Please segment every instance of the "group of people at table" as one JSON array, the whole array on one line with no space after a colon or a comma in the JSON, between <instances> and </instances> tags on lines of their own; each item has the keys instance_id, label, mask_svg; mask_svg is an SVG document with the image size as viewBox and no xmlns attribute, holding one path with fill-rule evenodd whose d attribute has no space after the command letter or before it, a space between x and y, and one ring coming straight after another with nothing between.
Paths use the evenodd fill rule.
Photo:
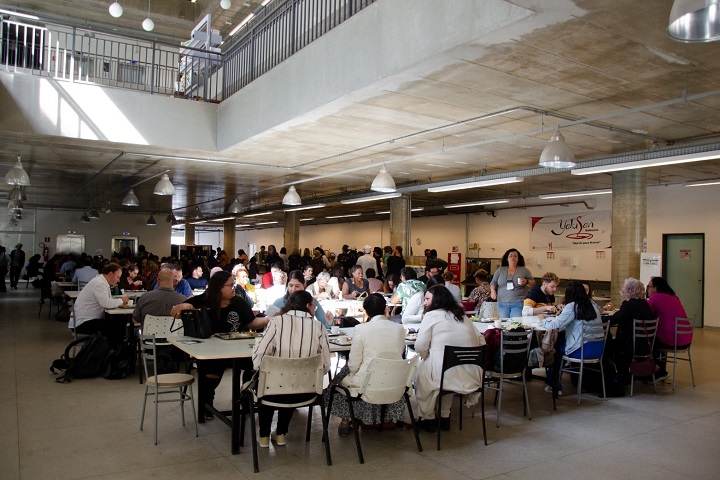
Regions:
<instances>
[{"instance_id":1,"label":"group of people at table","mask_svg":"<svg viewBox=\"0 0 720 480\"><path fill-rule=\"evenodd\" d=\"M147 314L180 316L182 310L206 308L213 333L225 333L234 330L264 330L264 334L243 367L243 377L248 380L266 355L297 358L321 355L325 372L330 370L328 330L338 321L332 311L324 312L321 302L338 297L354 300L361 297L366 320L355 326L347 363L332 381L349 387L360 386L371 358L401 359L405 355L407 325L418 327L414 350L421 359L410 401L422 427L433 432L439 413L441 429L449 429L451 401L442 400L443 412L436 411L444 347L448 345L466 347L484 345L484 337L466 314L459 294L431 264L423 283L412 268L401 268L399 281L388 294L371 293L362 265L351 266L339 289L330 285L330 275L320 273L310 289L302 271L270 271L283 287L280 296L270 302L266 292L254 287L244 266L238 264L232 272L214 271L201 295L189 296L177 292L179 267L165 266L157 273L157 288L139 297L132 315L139 324ZM561 331L557 345L560 353L576 357L581 352L583 323L602 324L604 310L593 302L587 282L568 281L563 305L556 305L554 296L560 279L554 274L546 273L537 286L519 251L510 249L503 255L500 266L488 283L487 272L476 272L477 286L468 297L478 309L486 301L495 300L500 318L537 316L542 329ZM607 318L618 329L611 346L605 344L605 355L613 355L619 370L627 372L632 355L632 324L634 319L659 319L656 346L660 348L674 345L674 318L686 316L679 299L663 278L653 277L646 289L640 281L630 278L625 281L621 293L624 300L620 308ZM122 341L125 323L111 322L103 316L104 310L128 304L127 294L115 299L109 290L120 281L122 269L111 262L79 292L74 308L75 319L70 326L80 333L104 333L111 341ZM198 373L206 402L211 404L230 359L197 361ZM446 372L444 389L470 394L480 387L482 375L478 367L465 365ZM260 447L269 447L274 408L262 407L259 412ZM354 409L355 417L367 426L380 423L380 407L360 402ZM293 409L280 408L274 439L277 445L285 445ZM340 418L339 433L345 436L353 425L345 402L337 400L332 403L332 414ZM400 422L407 418L402 400L386 409L385 421ZM584 350L585 357L599 356L603 349L602 342L593 342L593 347ZM666 367L661 364L655 379L667 379ZM266 302L264 313L256 308L255 301ZM689 344L692 338L679 339L681 344Z\"/></svg>"}]
</instances>

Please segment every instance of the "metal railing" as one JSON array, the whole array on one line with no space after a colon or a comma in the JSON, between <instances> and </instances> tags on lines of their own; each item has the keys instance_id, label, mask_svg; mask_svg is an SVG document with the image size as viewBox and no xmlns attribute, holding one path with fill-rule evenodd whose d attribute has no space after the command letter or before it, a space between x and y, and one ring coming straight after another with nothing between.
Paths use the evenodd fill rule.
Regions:
<instances>
[{"instance_id":1,"label":"metal railing","mask_svg":"<svg viewBox=\"0 0 720 480\"><path fill-rule=\"evenodd\" d=\"M16 73L42 76L64 81L89 83L198 100L219 102L227 98L298 51L377 0L286 0L275 2L257 12L255 16L221 53L218 49L206 50L122 37L75 27L49 24L39 25L3 18L0 27L0 68Z\"/></svg>"}]
</instances>

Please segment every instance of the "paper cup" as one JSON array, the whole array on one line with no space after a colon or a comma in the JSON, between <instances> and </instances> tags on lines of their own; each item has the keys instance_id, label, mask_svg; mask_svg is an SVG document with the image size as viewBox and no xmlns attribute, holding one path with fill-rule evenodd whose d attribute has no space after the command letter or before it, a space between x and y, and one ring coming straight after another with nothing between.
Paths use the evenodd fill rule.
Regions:
<instances>
[{"instance_id":1,"label":"paper cup","mask_svg":"<svg viewBox=\"0 0 720 480\"><path fill-rule=\"evenodd\" d=\"M500 319L494 321L494 327L497 328L501 328L502 323Z\"/></svg>"},{"instance_id":2,"label":"paper cup","mask_svg":"<svg viewBox=\"0 0 720 480\"><path fill-rule=\"evenodd\" d=\"M340 333L341 331L339 326L332 326L331 329L331 333L336 335Z\"/></svg>"}]
</instances>

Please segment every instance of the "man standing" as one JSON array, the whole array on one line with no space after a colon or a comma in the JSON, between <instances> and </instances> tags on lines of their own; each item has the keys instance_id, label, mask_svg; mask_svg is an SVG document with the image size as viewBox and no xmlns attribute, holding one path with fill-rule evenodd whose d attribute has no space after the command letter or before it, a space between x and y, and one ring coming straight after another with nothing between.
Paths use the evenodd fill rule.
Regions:
<instances>
[{"instance_id":1,"label":"man standing","mask_svg":"<svg viewBox=\"0 0 720 480\"><path fill-rule=\"evenodd\" d=\"M405 267L406 263L403 257L403 251L402 246L398 245L393 251L391 256L387 259L387 275L394 274L400 277L401 270Z\"/></svg>"},{"instance_id":2,"label":"man standing","mask_svg":"<svg viewBox=\"0 0 720 480\"><path fill-rule=\"evenodd\" d=\"M10 254L10 284L12 289L17 289L17 285L19 281L21 274L22 269L25 264L25 253L22 249L23 245L22 243L18 243L15 248Z\"/></svg>"},{"instance_id":3,"label":"man standing","mask_svg":"<svg viewBox=\"0 0 720 480\"><path fill-rule=\"evenodd\" d=\"M376 269L377 262L375 258L372 254L372 247L369 245L365 245L363 248L364 255L358 258L356 264L362 267L363 273L364 278L367 278L367 271L369 268Z\"/></svg>"},{"instance_id":4,"label":"man standing","mask_svg":"<svg viewBox=\"0 0 720 480\"><path fill-rule=\"evenodd\" d=\"M558 311L555 305L555 298L554 294L558 287L559 279L557 275L551 272L547 272L542 276L541 285L535 285L528 293L524 301L522 312L522 316L531 316L543 314L554 314Z\"/></svg>"},{"instance_id":5,"label":"man standing","mask_svg":"<svg viewBox=\"0 0 720 480\"><path fill-rule=\"evenodd\" d=\"M144 294L138 298L136 306L133 312L133 320L137 323L142 323L146 315L166 316L170 314L172 307L186 301L186 296L174 290L174 271L169 269L162 269L158 274L158 288Z\"/></svg>"},{"instance_id":6,"label":"man standing","mask_svg":"<svg viewBox=\"0 0 720 480\"><path fill-rule=\"evenodd\" d=\"M101 274L92 279L80 292L74 305L75 320L70 321L68 327L82 334L94 334L99 333L106 336L111 345L115 346L120 344L124 338L126 321L124 316L111 316L106 318L105 309L116 308L123 304L127 304L129 298L126 294L117 299L112 297L110 288L117 284L122 273L121 266L115 263L110 263L103 268Z\"/></svg>"}]
</instances>

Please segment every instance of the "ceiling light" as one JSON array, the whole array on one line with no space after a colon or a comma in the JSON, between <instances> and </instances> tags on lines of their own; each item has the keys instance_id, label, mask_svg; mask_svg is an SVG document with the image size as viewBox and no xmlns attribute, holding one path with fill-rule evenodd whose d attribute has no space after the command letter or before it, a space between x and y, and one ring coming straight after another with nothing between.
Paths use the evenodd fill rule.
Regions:
<instances>
[{"instance_id":1,"label":"ceiling light","mask_svg":"<svg viewBox=\"0 0 720 480\"><path fill-rule=\"evenodd\" d=\"M287 193L285 195L282 200L282 205L301 205L301 199L294 186L290 186Z\"/></svg>"},{"instance_id":2,"label":"ceiling light","mask_svg":"<svg viewBox=\"0 0 720 480\"><path fill-rule=\"evenodd\" d=\"M198 205L197 206L196 204L195 209L191 217L191 218L196 219L200 219L204 216Z\"/></svg>"},{"instance_id":3,"label":"ceiling light","mask_svg":"<svg viewBox=\"0 0 720 480\"><path fill-rule=\"evenodd\" d=\"M17 199L10 199L8 203L8 208L11 209L20 209L20 210L24 208L23 202L21 200Z\"/></svg>"},{"instance_id":4,"label":"ceiling light","mask_svg":"<svg viewBox=\"0 0 720 480\"><path fill-rule=\"evenodd\" d=\"M166 222L170 223L174 223L178 221L177 220L173 212L172 212L168 214L166 218Z\"/></svg>"},{"instance_id":5,"label":"ceiling light","mask_svg":"<svg viewBox=\"0 0 720 480\"><path fill-rule=\"evenodd\" d=\"M14 186L10 191L8 195L8 199L11 200L15 199L24 201L28 199L27 198L24 187L20 186Z\"/></svg>"},{"instance_id":6,"label":"ceiling light","mask_svg":"<svg viewBox=\"0 0 720 480\"><path fill-rule=\"evenodd\" d=\"M266 215L274 213L271 211L266 211L264 212L253 213L249 214L243 215L244 218L251 217Z\"/></svg>"},{"instance_id":7,"label":"ceiling light","mask_svg":"<svg viewBox=\"0 0 720 480\"><path fill-rule=\"evenodd\" d=\"M123 199L122 201L122 205L128 206L137 207L139 206L139 202L138 198L135 194L133 189L130 189Z\"/></svg>"},{"instance_id":8,"label":"ceiling light","mask_svg":"<svg viewBox=\"0 0 720 480\"><path fill-rule=\"evenodd\" d=\"M661 157L635 161L584 168L582 167L571 170L572 175L584 175L600 173L604 173L627 170L685 163L715 159L720 157L720 150L713 150L713 151L693 153L692 154L676 155L668 157Z\"/></svg>"},{"instance_id":9,"label":"ceiling light","mask_svg":"<svg viewBox=\"0 0 720 480\"><path fill-rule=\"evenodd\" d=\"M233 201L228 208L227 213L236 214L240 213L242 211L242 207L237 198L237 196Z\"/></svg>"},{"instance_id":10,"label":"ceiling light","mask_svg":"<svg viewBox=\"0 0 720 480\"><path fill-rule=\"evenodd\" d=\"M541 154L539 164L541 167L558 169L567 168L571 168L575 166L575 157L565 140L564 136L560 132L558 128Z\"/></svg>"},{"instance_id":11,"label":"ceiling light","mask_svg":"<svg viewBox=\"0 0 720 480\"><path fill-rule=\"evenodd\" d=\"M231 37L253 18L254 17L254 13L250 13L245 19L232 30L229 34Z\"/></svg>"},{"instance_id":12,"label":"ceiling light","mask_svg":"<svg viewBox=\"0 0 720 480\"><path fill-rule=\"evenodd\" d=\"M675 0L670 14L667 32L672 39L683 42L707 42L720 40L720 0Z\"/></svg>"},{"instance_id":13,"label":"ceiling light","mask_svg":"<svg viewBox=\"0 0 720 480\"><path fill-rule=\"evenodd\" d=\"M146 223L147 226L156 226L157 224L155 220L153 215L151 214Z\"/></svg>"},{"instance_id":14,"label":"ceiling light","mask_svg":"<svg viewBox=\"0 0 720 480\"><path fill-rule=\"evenodd\" d=\"M562 193L542 195L537 196L540 199L556 199L561 198L576 197L597 195L612 194L612 189L604 189L602 190L596 190L582 191Z\"/></svg>"},{"instance_id":15,"label":"ceiling light","mask_svg":"<svg viewBox=\"0 0 720 480\"><path fill-rule=\"evenodd\" d=\"M200 224L207 223L207 220L199 220L197 221L189 222L189 224L195 225Z\"/></svg>"},{"instance_id":16,"label":"ceiling light","mask_svg":"<svg viewBox=\"0 0 720 480\"><path fill-rule=\"evenodd\" d=\"M221 0L220 5L222 9L227 10L231 8L231 0Z\"/></svg>"},{"instance_id":17,"label":"ceiling light","mask_svg":"<svg viewBox=\"0 0 720 480\"><path fill-rule=\"evenodd\" d=\"M93 208L94 209L90 209L88 213L88 218L92 219L96 219L95 220L100 218L98 210Z\"/></svg>"},{"instance_id":18,"label":"ceiling light","mask_svg":"<svg viewBox=\"0 0 720 480\"><path fill-rule=\"evenodd\" d=\"M169 177L166 172L158 182L155 187L153 193L156 195L174 195L175 191L175 187L170 181Z\"/></svg>"},{"instance_id":19,"label":"ceiling light","mask_svg":"<svg viewBox=\"0 0 720 480\"><path fill-rule=\"evenodd\" d=\"M311 205L299 207L284 209L285 212L291 212L305 210L313 209L322 208L326 206L326 204L314 204L316 205Z\"/></svg>"},{"instance_id":20,"label":"ceiling light","mask_svg":"<svg viewBox=\"0 0 720 480\"><path fill-rule=\"evenodd\" d=\"M499 200L494 200L484 201L465 203L446 205L442 206L445 208L457 208L470 207L487 205L498 204L508 203L510 201L506 199Z\"/></svg>"},{"instance_id":21,"label":"ceiling light","mask_svg":"<svg viewBox=\"0 0 720 480\"><path fill-rule=\"evenodd\" d=\"M90 223L90 220L87 213L85 211L81 217L81 223Z\"/></svg>"},{"instance_id":22,"label":"ceiling light","mask_svg":"<svg viewBox=\"0 0 720 480\"><path fill-rule=\"evenodd\" d=\"M421 211L425 208L423 207L416 207L418 208L413 208L412 207L411 212L416 212ZM375 213L378 214L389 214L392 212L390 211L379 211Z\"/></svg>"},{"instance_id":23,"label":"ceiling light","mask_svg":"<svg viewBox=\"0 0 720 480\"><path fill-rule=\"evenodd\" d=\"M298 220L300 221L310 221L314 220L314 217L309 217L311 218L304 218Z\"/></svg>"},{"instance_id":24,"label":"ceiling light","mask_svg":"<svg viewBox=\"0 0 720 480\"><path fill-rule=\"evenodd\" d=\"M240 225L236 225L236 229L252 226L249 224L238 224Z\"/></svg>"},{"instance_id":25,"label":"ceiling light","mask_svg":"<svg viewBox=\"0 0 720 480\"><path fill-rule=\"evenodd\" d=\"M110 5L109 9L109 13L110 13L112 17L118 18L122 16L123 12L123 9L119 2L115 1L114 3Z\"/></svg>"},{"instance_id":26,"label":"ceiling light","mask_svg":"<svg viewBox=\"0 0 720 480\"><path fill-rule=\"evenodd\" d=\"M340 204L352 204L379 200L395 198L399 197L402 195L399 191L394 193L387 193L389 194L371 196L358 198L353 199L341 200Z\"/></svg>"},{"instance_id":27,"label":"ceiling light","mask_svg":"<svg viewBox=\"0 0 720 480\"><path fill-rule=\"evenodd\" d=\"M17 162L8 172L5 177L5 181L7 184L23 186L29 186L30 184L29 176L23 168L21 162L21 157L19 154L17 157Z\"/></svg>"},{"instance_id":28,"label":"ceiling light","mask_svg":"<svg viewBox=\"0 0 720 480\"><path fill-rule=\"evenodd\" d=\"M502 178L455 184L428 188L428 192L435 193L483 187L515 183L521 182L525 179L522 177L505 177L507 178Z\"/></svg>"},{"instance_id":29,"label":"ceiling light","mask_svg":"<svg viewBox=\"0 0 720 480\"><path fill-rule=\"evenodd\" d=\"M356 213L354 214L350 214L331 216L327 216L324 218L329 219L348 218L353 217L357 217L363 215L360 213Z\"/></svg>"},{"instance_id":30,"label":"ceiling light","mask_svg":"<svg viewBox=\"0 0 720 480\"><path fill-rule=\"evenodd\" d=\"M143 29L149 32L153 30L155 25L154 26L154 22L150 19L150 0L148 0L148 15L146 19L142 22L142 25Z\"/></svg>"},{"instance_id":31,"label":"ceiling light","mask_svg":"<svg viewBox=\"0 0 720 480\"><path fill-rule=\"evenodd\" d=\"M269 221L267 222L262 222L254 224L257 226L265 225L276 224L279 222L277 221Z\"/></svg>"},{"instance_id":32,"label":"ceiling light","mask_svg":"<svg viewBox=\"0 0 720 480\"><path fill-rule=\"evenodd\" d=\"M391 175L387 171L385 167L383 167L373 181L371 187L372 191L384 193L396 191L396 186L394 181Z\"/></svg>"},{"instance_id":33,"label":"ceiling light","mask_svg":"<svg viewBox=\"0 0 720 480\"><path fill-rule=\"evenodd\" d=\"M707 186L714 185L720 185L720 179L714 179L716 180L711 180L699 182L691 183L684 185L687 187Z\"/></svg>"},{"instance_id":34,"label":"ceiling light","mask_svg":"<svg viewBox=\"0 0 720 480\"><path fill-rule=\"evenodd\" d=\"M388 211L379 211L375 213L379 215L389 214L392 212Z\"/></svg>"}]
</instances>

